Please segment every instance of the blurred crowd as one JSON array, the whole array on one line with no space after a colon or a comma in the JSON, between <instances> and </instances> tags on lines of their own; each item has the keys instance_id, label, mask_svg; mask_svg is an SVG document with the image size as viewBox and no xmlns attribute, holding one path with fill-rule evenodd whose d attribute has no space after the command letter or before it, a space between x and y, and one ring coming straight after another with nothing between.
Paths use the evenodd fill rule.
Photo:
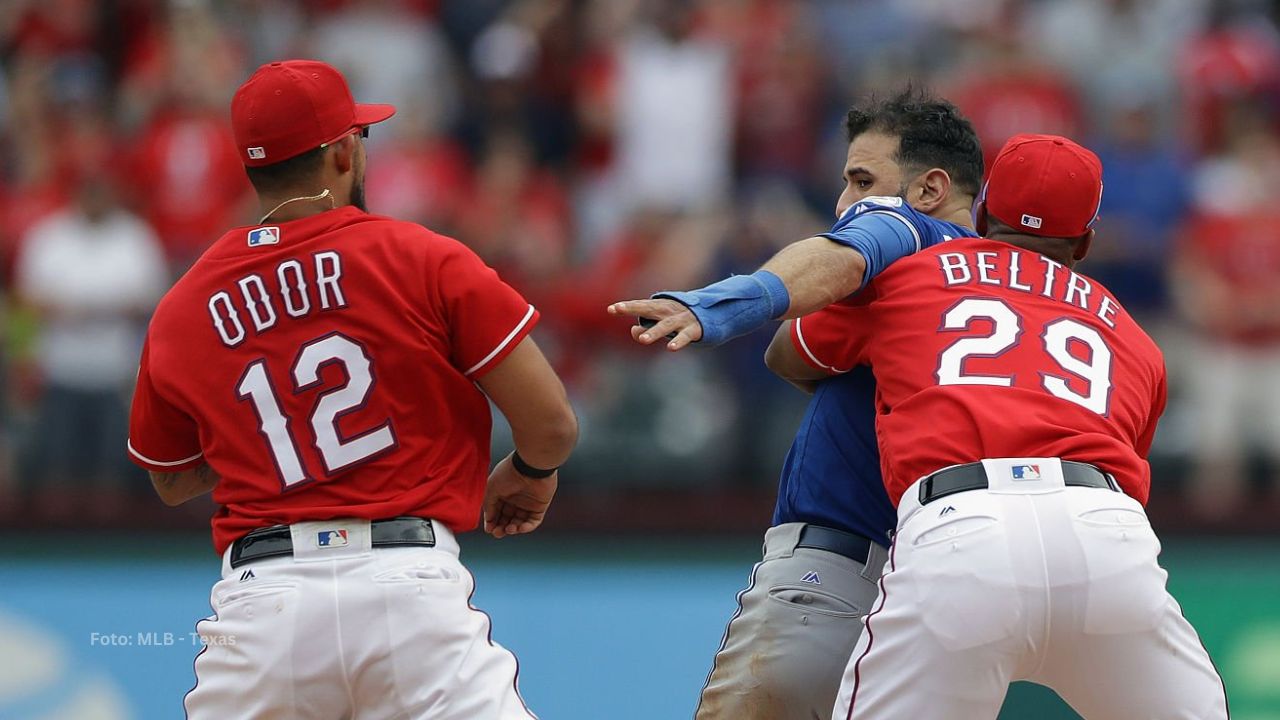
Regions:
<instances>
[{"instance_id":1,"label":"blurred crowd","mask_svg":"<svg viewBox=\"0 0 1280 720\"><path fill-rule=\"evenodd\" d=\"M768 331L716 352L669 354L633 345L623 323L603 313L607 302L751 271L781 246L830 225L844 158L843 114L852 101L911 81L952 99L970 116L991 155L1015 131L1066 133L1095 149L1104 161L1106 190L1094 253L1083 270L1106 283L1163 345L1172 374L1171 401L1155 450L1156 480L1206 521L1225 517L1254 497L1275 497L1280 466L1280 201L1280 10L1245 0L5 0L0 9L0 516L112 517L150 492L148 483L125 459L126 409L145 320L164 289L225 229L253 222L251 192L229 137L228 106L232 91L261 63L288 57L317 57L342 68L359 100L394 103L400 111L370 136L367 191L370 210L422 223L470 245L543 311L538 338L570 387L584 432L567 493L618 493L655 488L700 492L771 488L806 398L767 374L760 360Z\"/></svg>"}]
</instances>

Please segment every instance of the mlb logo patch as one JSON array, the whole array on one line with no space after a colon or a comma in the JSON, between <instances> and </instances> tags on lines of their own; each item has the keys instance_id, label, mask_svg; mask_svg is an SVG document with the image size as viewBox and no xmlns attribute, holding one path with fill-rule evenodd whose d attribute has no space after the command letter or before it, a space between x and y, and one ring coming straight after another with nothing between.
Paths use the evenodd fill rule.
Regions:
<instances>
[{"instance_id":1,"label":"mlb logo patch","mask_svg":"<svg viewBox=\"0 0 1280 720\"><path fill-rule=\"evenodd\" d=\"M344 529L321 531L318 534L318 547L324 548L326 547L330 548L343 547L349 545L348 536L348 531Z\"/></svg>"},{"instance_id":2,"label":"mlb logo patch","mask_svg":"<svg viewBox=\"0 0 1280 720\"><path fill-rule=\"evenodd\" d=\"M1020 480L1024 481L1037 480L1041 479L1041 474L1039 466L1030 464L1026 465L1015 465L1011 467L1012 475L1012 479L1016 481Z\"/></svg>"},{"instance_id":3,"label":"mlb logo patch","mask_svg":"<svg viewBox=\"0 0 1280 720\"><path fill-rule=\"evenodd\" d=\"M247 154L250 159L256 159L258 160L267 158L263 147L249 147L247 150Z\"/></svg>"},{"instance_id":4,"label":"mlb logo patch","mask_svg":"<svg viewBox=\"0 0 1280 720\"><path fill-rule=\"evenodd\" d=\"M254 247L278 244L280 240L280 231L279 227L267 227L257 228L248 232L247 239L249 247Z\"/></svg>"},{"instance_id":5,"label":"mlb logo patch","mask_svg":"<svg viewBox=\"0 0 1280 720\"><path fill-rule=\"evenodd\" d=\"M1021 219L1021 224L1026 227L1039 229L1042 225L1042 218L1028 214L1024 214Z\"/></svg>"}]
</instances>

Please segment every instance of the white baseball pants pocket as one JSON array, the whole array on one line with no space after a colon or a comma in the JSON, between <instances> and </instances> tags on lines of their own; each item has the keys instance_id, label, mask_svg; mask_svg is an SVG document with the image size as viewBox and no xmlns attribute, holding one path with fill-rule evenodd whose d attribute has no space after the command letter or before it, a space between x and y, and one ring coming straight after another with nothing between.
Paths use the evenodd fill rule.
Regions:
<instances>
[{"instance_id":1,"label":"white baseball pants pocket","mask_svg":"<svg viewBox=\"0 0 1280 720\"><path fill-rule=\"evenodd\" d=\"M1166 573L1157 563L1159 544L1139 503L1112 490L1063 486L1056 459L1035 459L1045 479L1031 483L996 482L987 471L992 488L952 494L920 507L914 485L903 497L898 531L875 606L846 667L832 717L838 720L994 720L1012 680L1029 680L1051 687L1088 720L1226 720L1226 691L1196 633L1165 588Z\"/></svg>"},{"instance_id":2,"label":"white baseball pants pocket","mask_svg":"<svg viewBox=\"0 0 1280 720\"><path fill-rule=\"evenodd\" d=\"M447 529L436 523L437 547L372 548L354 543L328 556L325 551L253 562L232 570L224 560L224 575L210 593L214 615L196 625L205 646L195 661L197 684L184 701L188 716L195 720L237 718L260 720L422 720L528 720L534 716L524 705L516 687L517 661L510 652L491 642L489 617L469 605L474 579L458 559L457 543Z\"/></svg>"}]
</instances>

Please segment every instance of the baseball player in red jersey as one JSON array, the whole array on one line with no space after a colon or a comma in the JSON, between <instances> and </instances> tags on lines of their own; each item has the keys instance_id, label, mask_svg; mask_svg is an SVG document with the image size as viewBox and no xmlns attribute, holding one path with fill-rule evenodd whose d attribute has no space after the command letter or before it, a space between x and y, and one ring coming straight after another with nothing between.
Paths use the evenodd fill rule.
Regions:
<instances>
[{"instance_id":1,"label":"baseball player in red jersey","mask_svg":"<svg viewBox=\"0 0 1280 720\"><path fill-rule=\"evenodd\" d=\"M898 509L898 526L879 597L847 667L833 714L836 718L938 720L992 719L998 714L1010 680L1031 680L1051 687L1089 720L1208 720L1227 717L1225 691L1211 660L1165 586L1166 573L1157 564L1159 544L1144 514L1151 476L1146 457L1165 401L1165 370L1159 349L1105 288L1070 269L1089 249L1101 191L1101 165L1094 154L1062 137L1022 135L1011 139L995 161L978 212L978 227L989 239L959 239L924 250L890 266L859 295L782 327L768 353L769 366L783 376L803 382L870 363L877 380L877 431L886 486Z\"/></svg>"},{"instance_id":2,"label":"baseball player in red jersey","mask_svg":"<svg viewBox=\"0 0 1280 720\"><path fill-rule=\"evenodd\" d=\"M220 507L212 519L215 548L223 555L223 576L211 592L212 616L197 625L205 646L195 663L197 685L184 701L190 718L531 718L516 689L517 660L490 640L489 618L469 605L474 580L459 560L455 533L475 528L483 506L486 530L499 537L535 530L555 492L558 468L576 443L577 424L562 385L528 334L539 317L535 309L462 244L412 224L369 214L363 209L364 134L395 111L390 105L355 105L342 75L323 62L289 61L262 66L236 93L231 107L238 149L262 203L262 220L220 237L160 302L147 333L132 410L129 453L150 472L160 497L174 505L210 490ZM517 450L489 473L490 398L511 422Z\"/></svg>"}]
</instances>

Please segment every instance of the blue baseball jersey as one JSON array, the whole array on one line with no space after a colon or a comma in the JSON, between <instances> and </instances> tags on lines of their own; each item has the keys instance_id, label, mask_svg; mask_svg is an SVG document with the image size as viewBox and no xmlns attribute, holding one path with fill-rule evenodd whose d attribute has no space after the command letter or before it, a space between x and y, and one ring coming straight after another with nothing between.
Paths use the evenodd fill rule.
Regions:
<instances>
[{"instance_id":1,"label":"blue baseball jersey","mask_svg":"<svg viewBox=\"0 0 1280 720\"><path fill-rule=\"evenodd\" d=\"M875 428L875 379L869 367L858 367L850 372L819 383L783 465L773 523L806 522L855 533L888 546L890 533L896 525L896 511L890 502L882 480ZM891 250L877 258L868 257L868 276L881 270L895 258L958 237L976 237L974 230L921 214L897 197L873 197L864 199L847 210L824 237L866 252L865 247L897 246L908 251Z\"/></svg>"},{"instance_id":2,"label":"blue baseball jersey","mask_svg":"<svg viewBox=\"0 0 1280 720\"><path fill-rule=\"evenodd\" d=\"M894 261L918 251L956 237L971 237L975 233L967 228L927 216L915 210L900 197L884 196L871 196L853 204L841 215L830 231L818 235L858 250L866 259L866 269L862 282L863 287Z\"/></svg>"}]
</instances>

